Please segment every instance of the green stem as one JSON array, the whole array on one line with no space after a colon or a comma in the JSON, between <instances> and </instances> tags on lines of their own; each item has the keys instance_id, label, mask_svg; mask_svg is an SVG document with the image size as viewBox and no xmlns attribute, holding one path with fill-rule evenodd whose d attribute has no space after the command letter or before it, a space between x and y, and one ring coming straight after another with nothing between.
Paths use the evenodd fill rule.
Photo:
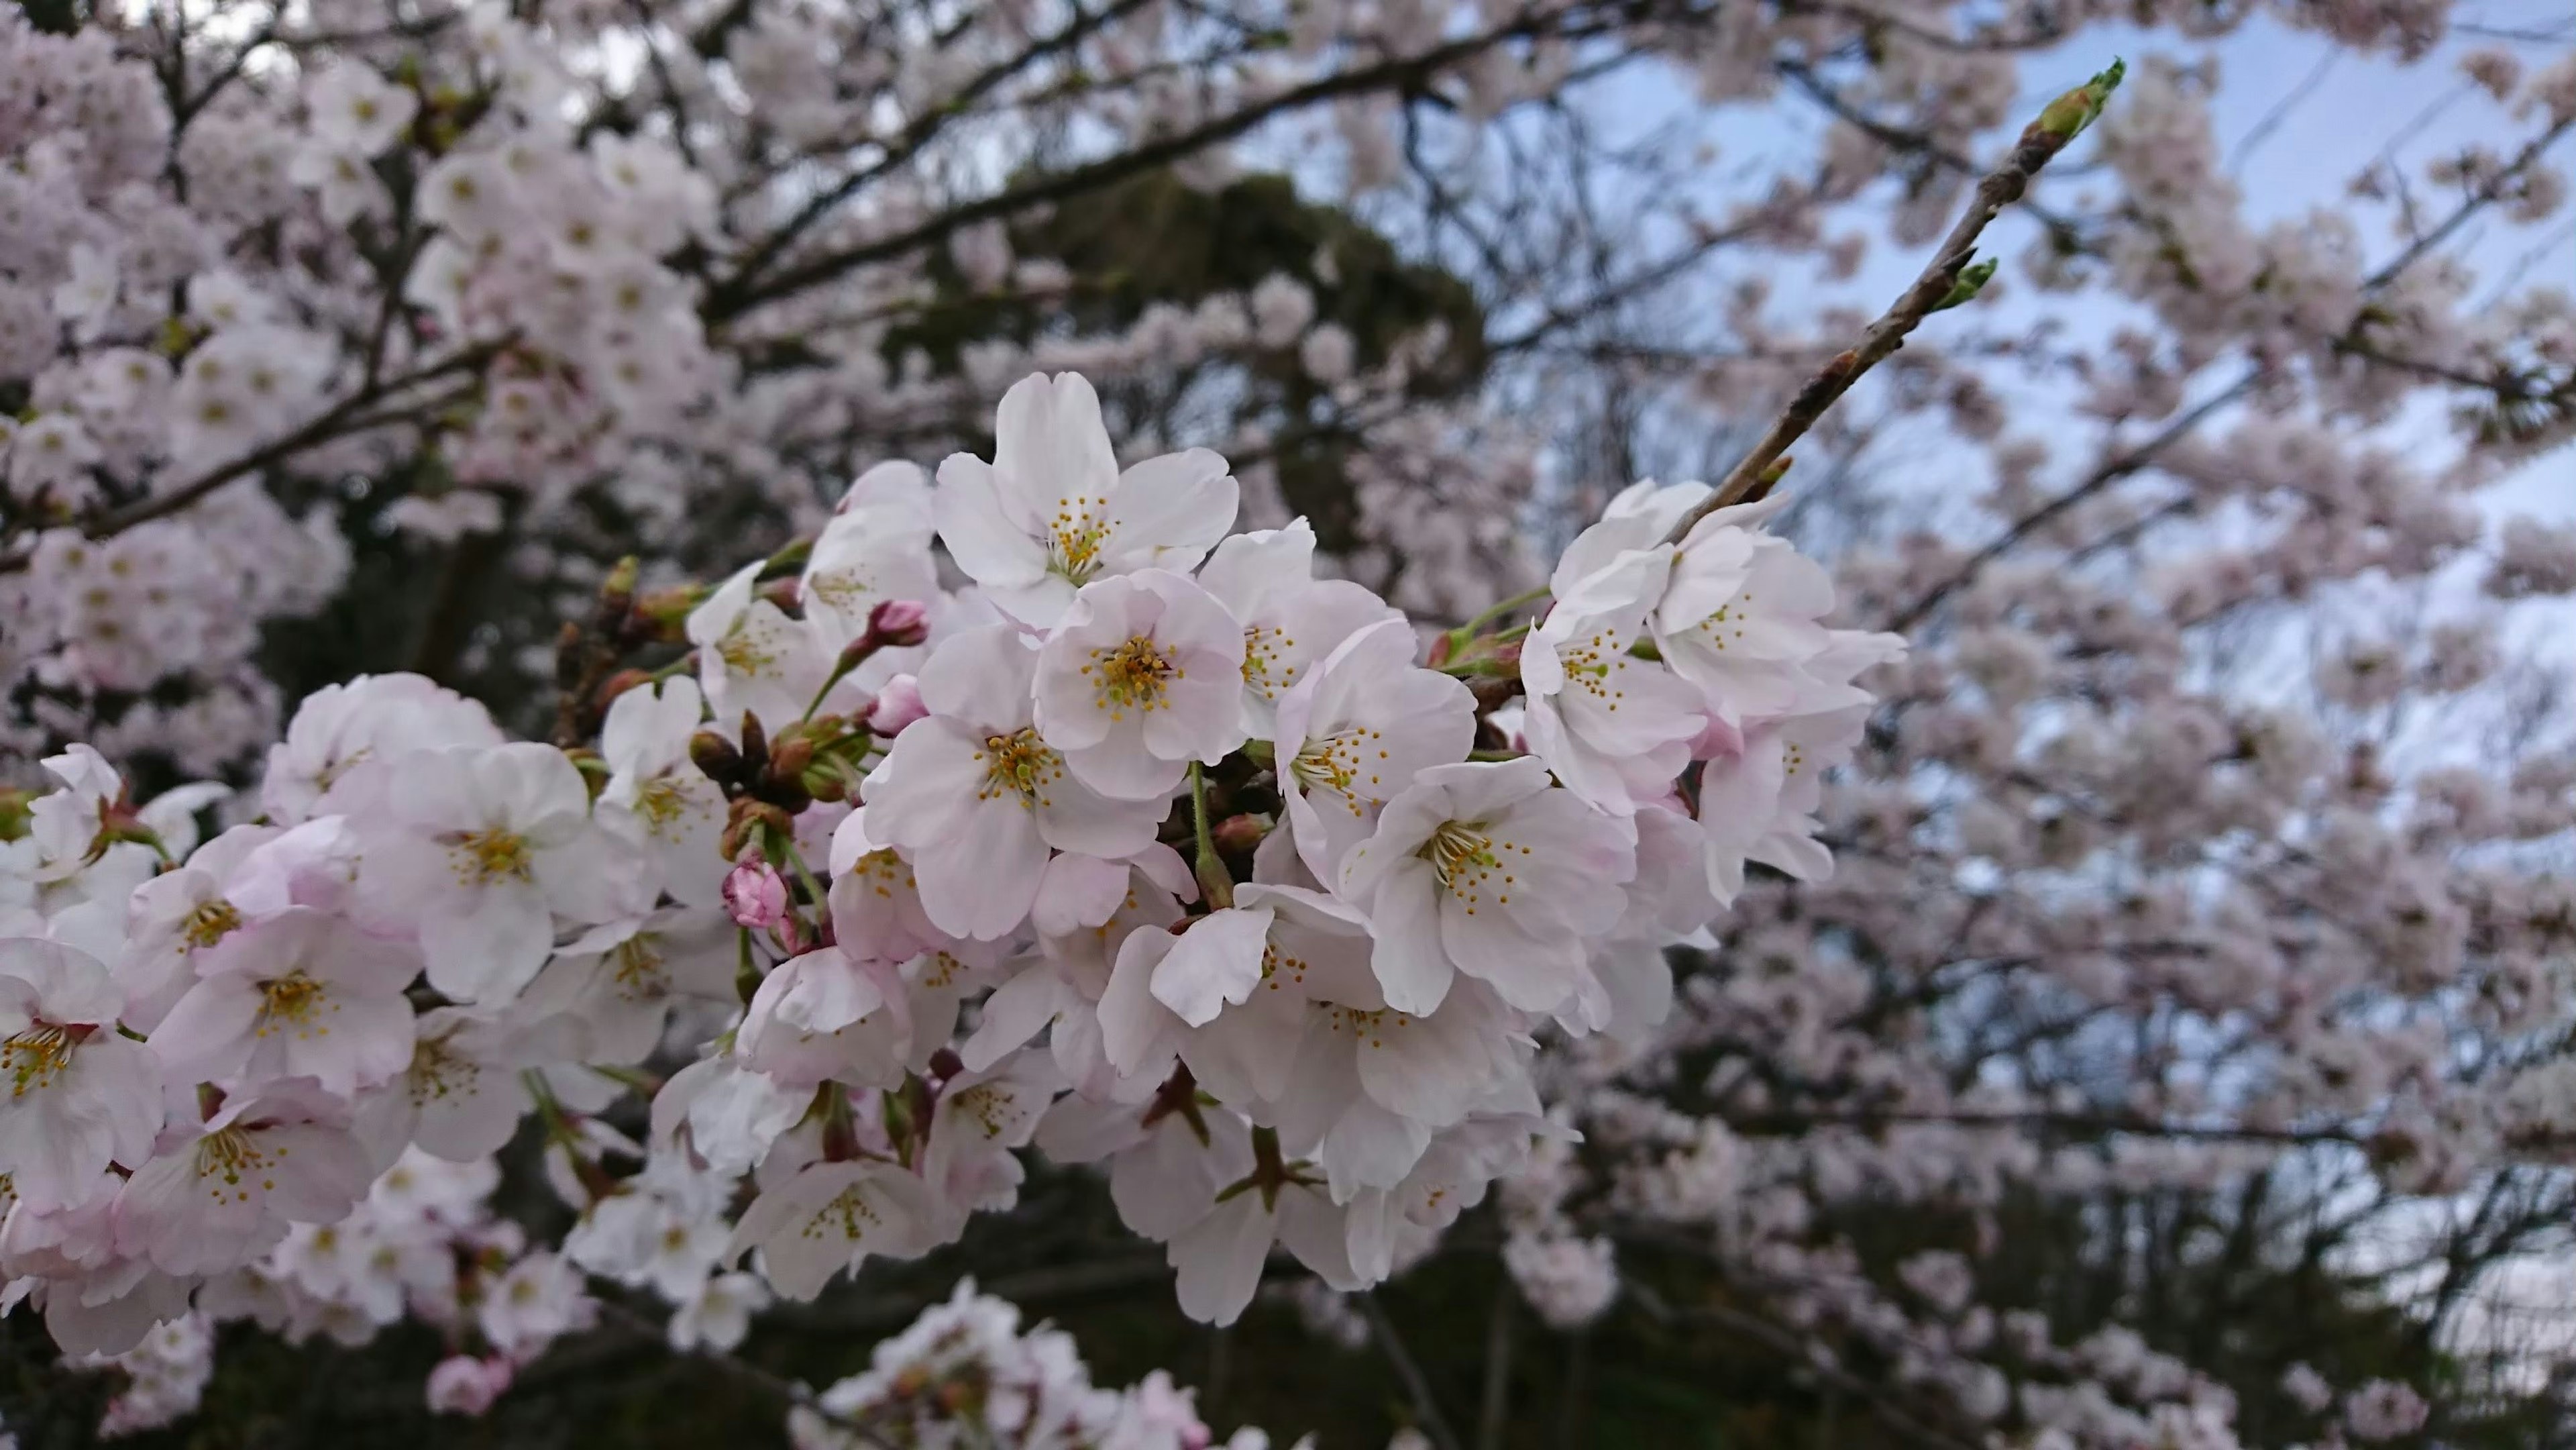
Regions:
<instances>
[{"instance_id":1,"label":"green stem","mask_svg":"<svg viewBox=\"0 0 2576 1450\"><path fill-rule=\"evenodd\" d=\"M835 661L835 666L799 716L799 724L810 720L832 690L860 661L850 659L845 655Z\"/></svg>"},{"instance_id":2,"label":"green stem","mask_svg":"<svg viewBox=\"0 0 2576 1450\"><path fill-rule=\"evenodd\" d=\"M763 979L753 952L750 929L737 926L738 960L735 984L739 1000L748 1007Z\"/></svg>"},{"instance_id":3,"label":"green stem","mask_svg":"<svg viewBox=\"0 0 2576 1450\"><path fill-rule=\"evenodd\" d=\"M797 878L804 886L818 911L827 908L828 892L803 861L792 838L780 833L772 832Z\"/></svg>"},{"instance_id":4,"label":"green stem","mask_svg":"<svg viewBox=\"0 0 2576 1450\"><path fill-rule=\"evenodd\" d=\"M1194 760L1189 768L1196 848L1194 873L1211 910L1229 909L1233 901L1231 877L1216 849L1213 839L1203 766Z\"/></svg>"},{"instance_id":5,"label":"green stem","mask_svg":"<svg viewBox=\"0 0 2576 1450\"><path fill-rule=\"evenodd\" d=\"M1517 610L1550 598L1550 588L1543 586L1494 604L1450 633L1461 643L1472 638L1487 625Z\"/></svg>"}]
</instances>

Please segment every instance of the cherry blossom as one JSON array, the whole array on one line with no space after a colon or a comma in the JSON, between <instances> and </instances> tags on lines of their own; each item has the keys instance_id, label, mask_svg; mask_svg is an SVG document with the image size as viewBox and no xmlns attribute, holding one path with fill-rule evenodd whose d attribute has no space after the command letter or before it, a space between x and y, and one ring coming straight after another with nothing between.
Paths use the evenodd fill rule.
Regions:
<instances>
[{"instance_id":1,"label":"cherry blossom","mask_svg":"<svg viewBox=\"0 0 2576 1450\"><path fill-rule=\"evenodd\" d=\"M1085 584L1140 569L1192 570L1235 522L1238 489L1222 458L1203 449L1168 455L1118 470L1096 393L1084 377L1069 373L1021 380L1003 396L992 461L956 454L941 463L935 502L939 538L959 564L1005 611L1033 627L1053 627Z\"/></svg>"}]
</instances>

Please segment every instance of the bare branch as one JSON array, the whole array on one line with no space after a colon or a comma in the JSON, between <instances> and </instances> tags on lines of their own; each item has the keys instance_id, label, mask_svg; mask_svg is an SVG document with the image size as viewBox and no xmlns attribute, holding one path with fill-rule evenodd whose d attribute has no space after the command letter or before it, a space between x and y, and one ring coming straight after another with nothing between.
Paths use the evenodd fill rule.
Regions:
<instances>
[{"instance_id":1,"label":"bare branch","mask_svg":"<svg viewBox=\"0 0 2576 1450\"><path fill-rule=\"evenodd\" d=\"M2032 178L2090 122L2119 80L2123 68L2116 65L2053 103L2024 132L2006 160L1979 183L1973 201L1916 280L1889 310L1866 329L1859 344L1836 355L1793 398L1752 451L1727 476L1709 498L1675 524L1668 541L1676 544L1703 518L1718 509L1756 497L1787 452L1858 379L1901 347L1906 337L1931 313L1969 300L1993 268L1971 269L1977 239L1996 216L2025 193Z\"/></svg>"}]
</instances>

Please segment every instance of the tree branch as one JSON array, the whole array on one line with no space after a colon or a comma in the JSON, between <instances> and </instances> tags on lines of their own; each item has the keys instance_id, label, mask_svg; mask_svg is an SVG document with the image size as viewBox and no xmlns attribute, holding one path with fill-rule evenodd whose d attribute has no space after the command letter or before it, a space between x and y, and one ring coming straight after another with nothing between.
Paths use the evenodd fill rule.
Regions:
<instances>
[{"instance_id":1,"label":"tree branch","mask_svg":"<svg viewBox=\"0 0 2576 1450\"><path fill-rule=\"evenodd\" d=\"M463 351L437 365L383 384L364 386L293 431L182 486L95 517L81 527L93 540L104 540L140 524L180 512L229 483L279 463L298 452L343 436L412 417L433 404L412 403L391 412L368 414L370 405L438 378L478 369L506 346L506 340ZM32 545L0 554L0 576L25 569L33 558Z\"/></svg>"},{"instance_id":2,"label":"tree branch","mask_svg":"<svg viewBox=\"0 0 2576 1450\"><path fill-rule=\"evenodd\" d=\"M1461 1450L1460 1444L1441 1411L1427 1379L1373 1293L1363 1292L1353 1296L1369 1325L1374 1339L1403 1382L1422 1430L1438 1450Z\"/></svg>"},{"instance_id":3,"label":"tree branch","mask_svg":"<svg viewBox=\"0 0 2576 1450\"><path fill-rule=\"evenodd\" d=\"M1718 509L1752 499L1765 489L1787 451L1862 376L1900 348L1908 335L1931 313L1969 300L1992 272L1992 263L1971 271L1977 238L2002 210L2022 197L2034 176L2088 125L2119 80L2123 68L2116 62L2112 68L2055 101L2027 127L2005 161L1981 180L1971 203L1929 263L1895 304L1865 330L1859 344L1838 354L1798 392L1756 445L1708 498L1677 522L1667 541L1678 544L1699 521Z\"/></svg>"}]
</instances>

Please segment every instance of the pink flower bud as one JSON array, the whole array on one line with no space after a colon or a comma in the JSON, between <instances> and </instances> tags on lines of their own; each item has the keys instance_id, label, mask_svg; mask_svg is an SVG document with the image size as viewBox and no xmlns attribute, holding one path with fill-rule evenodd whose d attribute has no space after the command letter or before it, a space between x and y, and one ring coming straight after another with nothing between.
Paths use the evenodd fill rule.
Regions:
<instances>
[{"instance_id":1,"label":"pink flower bud","mask_svg":"<svg viewBox=\"0 0 2576 1450\"><path fill-rule=\"evenodd\" d=\"M884 647L908 647L922 644L927 638L928 607L917 601L896 599L879 602L871 611L867 632Z\"/></svg>"},{"instance_id":2,"label":"pink flower bud","mask_svg":"<svg viewBox=\"0 0 2576 1450\"><path fill-rule=\"evenodd\" d=\"M921 697L915 677L909 674L897 674L880 690L869 709L866 722L871 732L881 737L892 738L929 713Z\"/></svg>"},{"instance_id":3,"label":"pink flower bud","mask_svg":"<svg viewBox=\"0 0 2576 1450\"><path fill-rule=\"evenodd\" d=\"M428 1406L433 1412L481 1416L513 1382L514 1367L504 1358L481 1359L458 1354L440 1362L427 1377L426 1396Z\"/></svg>"},{"instance_id":4,"label":"pink flower bud","mask_svg":"<svg viewBox=\"0 0 2576 1450\"><path fill-rule=\"evenodd\" d=\"M785 917L787 896L785 881L774 867L755 853L747 852L724 880L721 894L728 913L737 926L758 930L774 925Z\"/></svg>"}]
</instances>

